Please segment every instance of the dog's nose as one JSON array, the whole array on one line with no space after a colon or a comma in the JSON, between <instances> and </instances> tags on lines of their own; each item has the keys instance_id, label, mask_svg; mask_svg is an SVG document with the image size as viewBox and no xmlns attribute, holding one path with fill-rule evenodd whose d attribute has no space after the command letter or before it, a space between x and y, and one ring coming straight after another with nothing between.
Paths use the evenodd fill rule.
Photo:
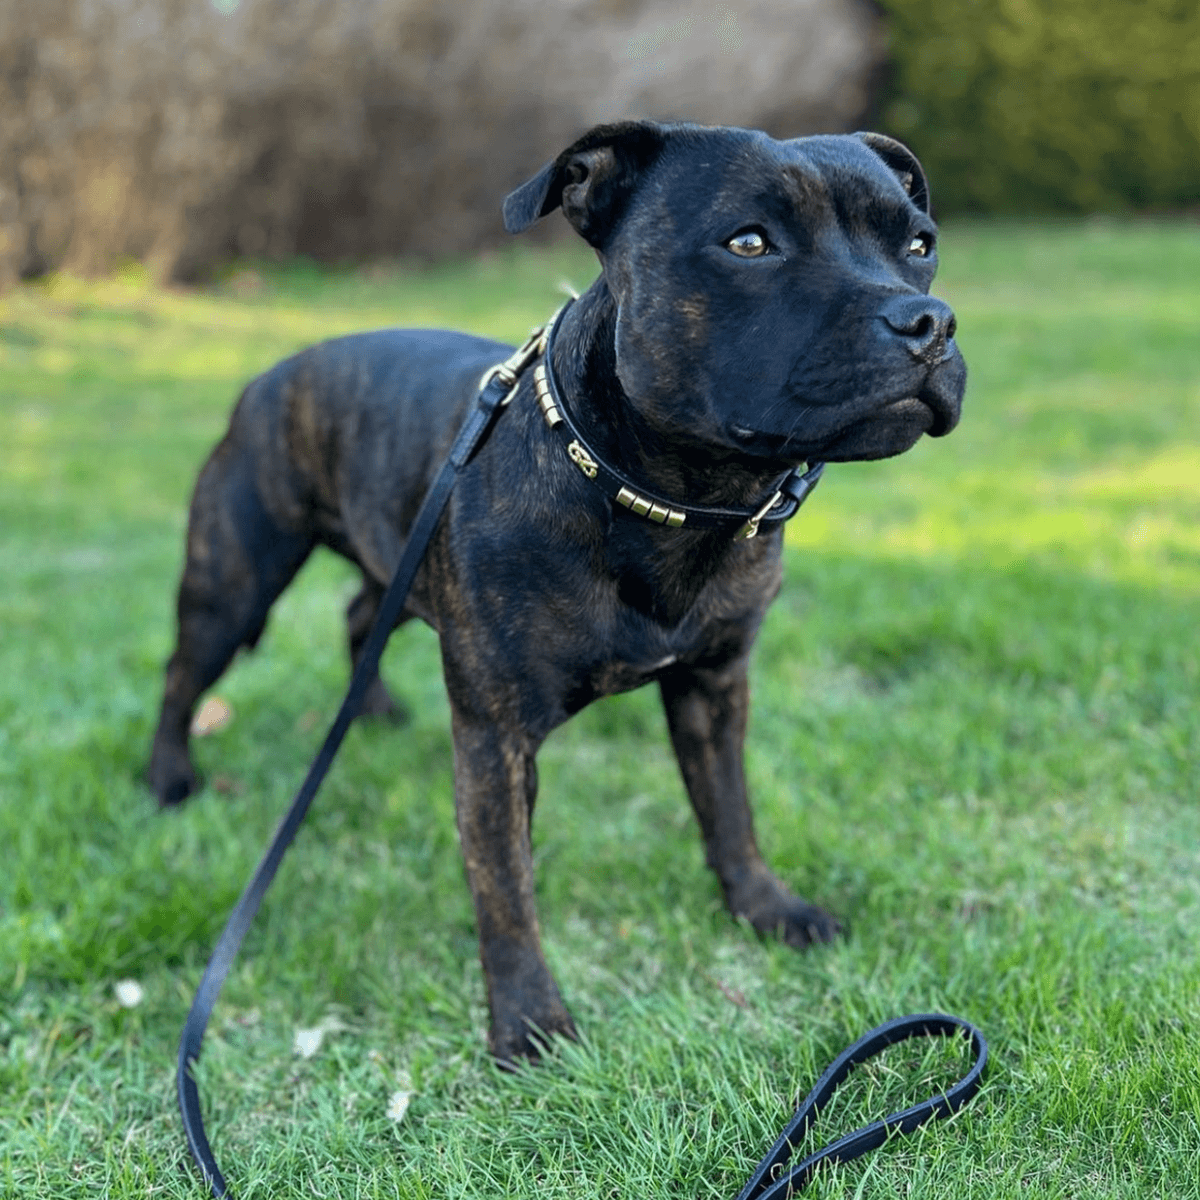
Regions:
<instances>
[{"instance_id":1,"label":"dog's nose","mask_svg":"<svg viewBox=\"0 0 1200 1200\"><path fill-rule=\"evenodd\" d=\"M923 363L933 365L945 358L948 343L955 333L957 320L949 306L937 298L922 294L891 296L881 308L881 315L889 328L900 337L912 356Z\"/></svg>"}]
</instances>

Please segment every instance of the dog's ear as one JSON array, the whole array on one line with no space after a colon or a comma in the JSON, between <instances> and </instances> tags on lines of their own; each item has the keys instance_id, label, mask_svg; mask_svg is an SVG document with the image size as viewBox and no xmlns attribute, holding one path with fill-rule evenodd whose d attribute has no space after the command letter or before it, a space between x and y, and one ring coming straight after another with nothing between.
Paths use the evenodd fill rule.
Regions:
<instances>
[{"instance_id":1,"label":"dog's ear","mask_svg":"<svg viewBox=\"0 0 1200 1200\"><path fill-rule=\"evenodd\" d=\"M871 132L860 132L855 135L884 160L890 169L895 173L915 204L927 214L930 210L930 199L928 185L924 171L917 157L903 144L885 135Z\"/></svg>"},{"instance_id":2,"label":"dog's ear","mask_svg":"<svg viewBox=\"0 0 1200 1200\"><path fill-rule=\"evenodd\" d=\"M503 206L504 226L509 233L521 233L535 221L560 206L569 222L593 247L600 248L623 211L625 203L643 173L660 156L668 133L662 126L649 122L624 122L597 126L575 142L536 175L505 198Z\"/></svg>"}]
</instances>

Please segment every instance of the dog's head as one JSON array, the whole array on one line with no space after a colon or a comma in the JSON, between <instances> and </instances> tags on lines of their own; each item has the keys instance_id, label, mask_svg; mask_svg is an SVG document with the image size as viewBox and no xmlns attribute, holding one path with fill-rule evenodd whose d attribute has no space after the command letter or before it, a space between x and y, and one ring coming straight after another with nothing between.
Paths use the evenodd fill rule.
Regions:
<instances>
[{"instance_id":1,"label":"dog's head","mask_svg":"<svg viewBox=\"0 0 1200 1200\"><path fill-rule=\"evenodd\" d=\"M908 149L883 135L823 136L777 141L756 131L633 122L598 127L577 141L504 201L505 227L516 233L560 206L571 225L596 249L617 308L616 365L623 388L648 422L714 446L789 462L880 458L903 452L924 433L941 437L957 424L965 383L965 365L954 340L955 318L946 303L927 295L937 266L937 240L923 168Z\"/></svg>"}]
</instances>

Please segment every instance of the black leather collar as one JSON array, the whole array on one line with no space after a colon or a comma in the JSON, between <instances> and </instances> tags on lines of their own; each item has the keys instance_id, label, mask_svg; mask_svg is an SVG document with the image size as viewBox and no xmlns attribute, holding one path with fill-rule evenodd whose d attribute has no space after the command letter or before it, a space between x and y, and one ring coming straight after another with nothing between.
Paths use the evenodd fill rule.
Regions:
<instances>
[{"instance_id":1,"label":"black leather collar","mask_svg":"<svg viewBox=\"0 0 1200 1200\"><path fill-rule=\"evenodd\" d=\"M806 473L794 468L776 481L765 501L757 508L728 508L692 505L662 497L633 482L592 448L570 415L552 365L552 345L569 303L560 310L546 335L544 351L534 373L535 393L546 424L561 440L568 455L584 475L614 503L647 520L673 528L704 529L729 529L735 541L755 537L764 524L770 527L791 519L821 478L825 463L811 463Z\"/></svg>"}]
</instances>

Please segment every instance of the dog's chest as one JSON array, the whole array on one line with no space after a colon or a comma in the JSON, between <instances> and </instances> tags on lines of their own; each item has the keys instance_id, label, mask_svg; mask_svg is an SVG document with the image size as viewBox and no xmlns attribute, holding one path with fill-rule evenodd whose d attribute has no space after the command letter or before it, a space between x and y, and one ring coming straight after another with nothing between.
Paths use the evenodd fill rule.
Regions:
<instances>
[{"instance_id":1,"label":"dog's chest","mask_svg":"<svg viewBox=\"0 0 1200 1200\"><path fill-rule=\"evenodd\" d=\"M597 646L586 659L565 665L561 675L564 686L561 700L566 715L571 715L596 699L636 689L656 679L660 673L681 661L675 653L620 653L614 649L606 654Z\"/></svg>"},{"instance_id":2,"label":"dog's chest","mask_svg":"<svg viewBox=\"0 0 1200 1200\"><path fill-rule=\"evenodd\" d=\"M635 689L653 680L660 672L679 662L678 655L667 654L655 659L644 659L640 661L625 661L615 658L609 661L593 664L587 673L588 692L595 698Z\"/></svg>"},{"instance_id":3,"label":"dog's chest","mask_svg":"<svg viewBox=\"0 0 1200 1200\"><path fill-rule=\"evenodd\" d=\"M760 621L765 603L715 611L701 604L675 625L663 625L622 604L594 613L587 637L575 641L573 660L569 655L559 663L566 686L565 707L569 713L577 711L590 701L643 686L671 669L724 664L746 652Z\"/></svg>"}]
</instances>

